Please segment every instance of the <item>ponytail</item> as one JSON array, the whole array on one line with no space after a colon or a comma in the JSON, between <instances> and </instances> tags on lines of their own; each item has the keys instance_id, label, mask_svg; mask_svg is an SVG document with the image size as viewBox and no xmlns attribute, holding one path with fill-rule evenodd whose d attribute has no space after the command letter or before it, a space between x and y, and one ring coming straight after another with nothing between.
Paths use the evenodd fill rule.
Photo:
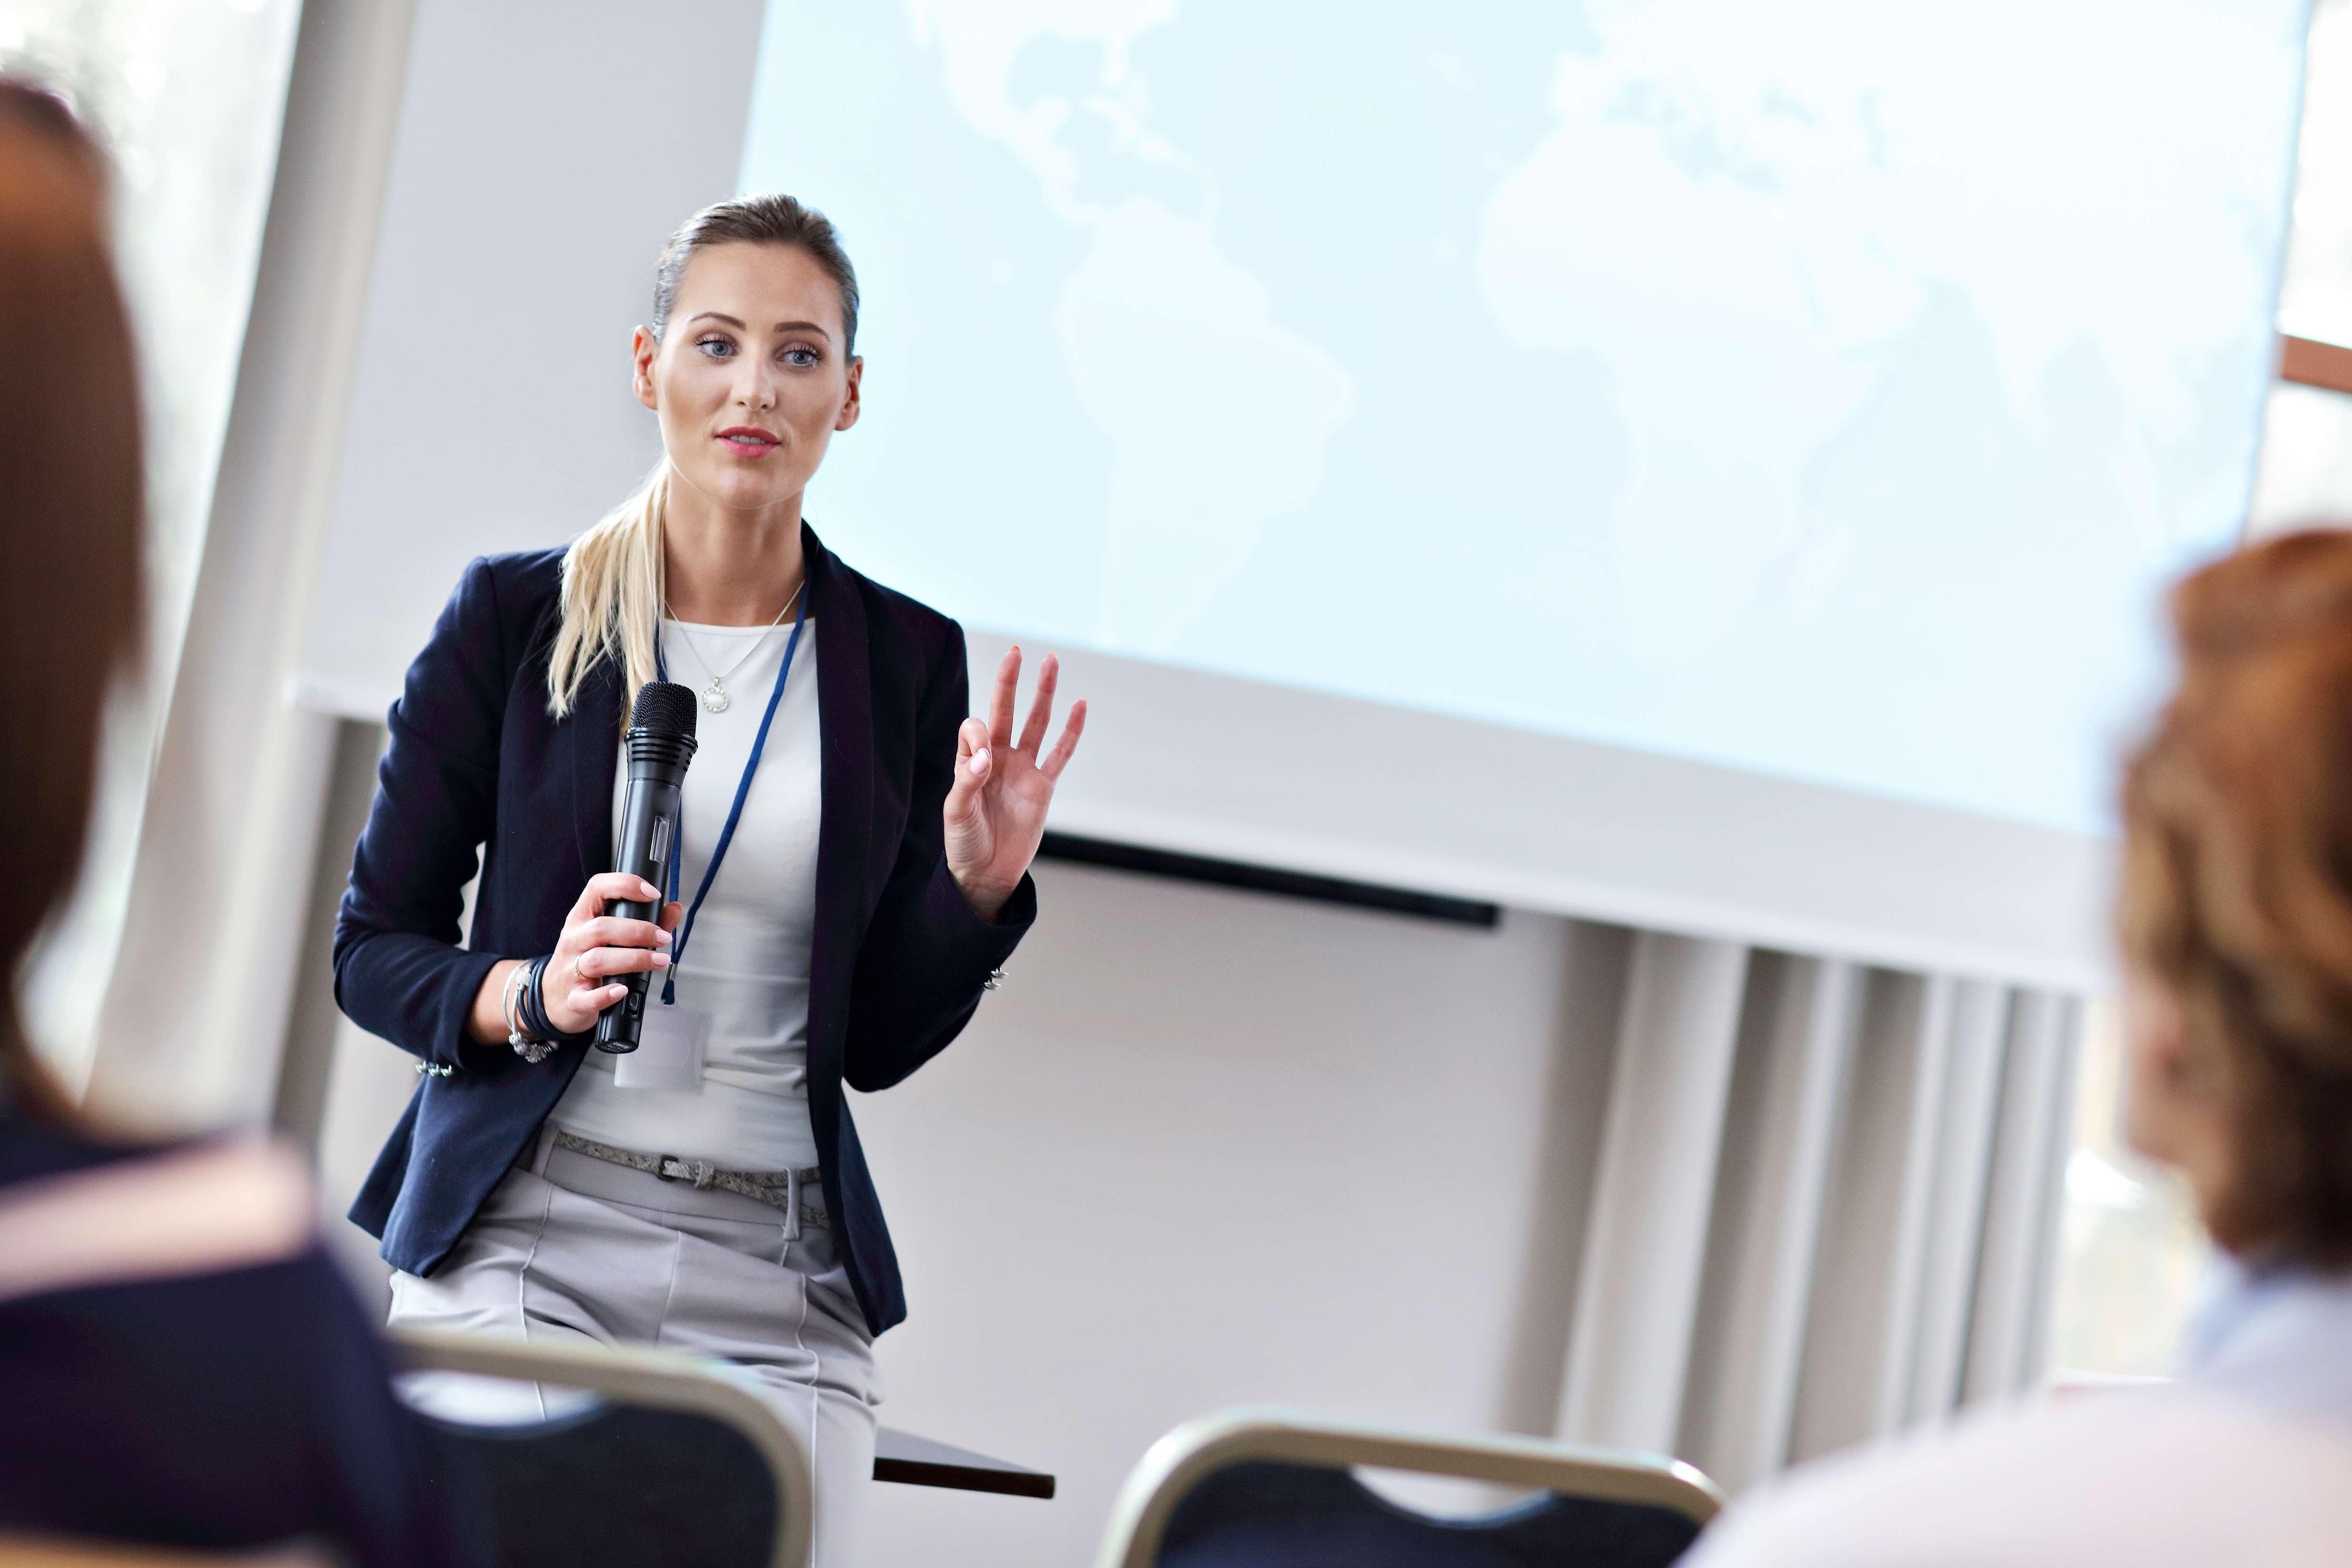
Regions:
<instances>
[{"instance_id":1,"label":"ponytail","mask_svg":"<svg viewBox=\"0 0 2352 1568\"><path fill-rule=\"evenodd\" d=\"M663 530L670 473L666 458L631 495L569 545L562 566L561 620L551 652L549 668L549 711L559 721L572 713L586 679L600 660L610 660L623 676L624 709L644 684L656 679L655 635L666 593Z\"/></svg>"}]
</instances>

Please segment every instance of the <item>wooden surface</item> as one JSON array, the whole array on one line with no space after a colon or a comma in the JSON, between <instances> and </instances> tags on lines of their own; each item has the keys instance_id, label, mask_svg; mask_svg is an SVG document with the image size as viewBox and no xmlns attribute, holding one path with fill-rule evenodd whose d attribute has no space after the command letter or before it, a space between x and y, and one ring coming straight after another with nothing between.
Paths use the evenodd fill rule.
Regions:
<instances>
[{"instance_id":1,"label":"wooden surface","mask_svg":"<svg viewBox=\"0 0 2352 1568\"><path fill-rule=\"evenodd\" d=\"M878 1432L874 1475L875 1480L1049 1500L1055 1495L1055 1477L886 1426Z\"/></svg>"},{"instance_id":2,"label":"wooden surface","mask_svg":"<svg viewBox=\"0 0 2352 1568\"><path fill-rule=\"evenodd\" d=\"M2352 395L2352 347L2293 337L2281 339L2280 379Z\"/></svg>"}]
</instances>

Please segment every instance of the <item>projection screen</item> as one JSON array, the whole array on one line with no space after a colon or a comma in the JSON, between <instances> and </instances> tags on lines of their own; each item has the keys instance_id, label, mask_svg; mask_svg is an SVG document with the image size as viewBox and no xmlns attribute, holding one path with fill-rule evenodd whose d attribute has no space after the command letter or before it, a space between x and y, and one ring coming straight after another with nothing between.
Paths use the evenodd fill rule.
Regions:
<instances>
[{"instance_id":1,"label":"projection screen","mask_svg":"<svg viewBox=\"0 0 2352 1568\"><path fill-rule=\"evenodd\" d=\"M2301 0L1992 0L1967 24L1859 1L1507 4L1445 16L1402 5L920 0L878 7L709 4L682 37L675 12L640 1L479 7L423 0L360 370L297 695L329 710L378 718L467 558L563 541L619 499L657 455L625 363L660 238L688 210L740 190L791 190L834 216L862 274L866 409L809 491L810 521L850 563L964 620L980 679L1007 641L1060 651L1097 721L1056 810L1070 832L1563 912L2050 984L2095 984L2102 963L2113 760L2161 679L2160 586L2233 538L2247 495L2265 384L2301 66Z\"/></svg>"}]
</instances>

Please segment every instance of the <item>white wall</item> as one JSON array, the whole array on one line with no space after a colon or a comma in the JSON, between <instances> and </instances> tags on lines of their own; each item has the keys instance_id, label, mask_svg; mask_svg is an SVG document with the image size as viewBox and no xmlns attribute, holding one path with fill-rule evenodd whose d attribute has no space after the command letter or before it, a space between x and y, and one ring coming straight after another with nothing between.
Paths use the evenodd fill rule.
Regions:
<instances>
[{"instance_id":1,"label":"white wall","mask_svg":"<svg viewBox=\"0 0 2352 1568\"><path fill-rule=\"evenodd\" d=\"M1185 1416L1226 1404L1271 1401L1464 1429L1552 1430L1587 1163L1595 1142L1617 1002L1580 994L1576 947L1622 945L1617 933L1526 915L1486 933L1050 865L1041 869L1041 921L962 1042L904 1086L856 1105L907 1271L911 1320L881 1342L888 1423L1055 1471L1064 1489L1051 1504L883 1488L876 1499L876 1563L1074 1564L1086 1561L1119 1479L1155 1436ZM1580 1031L1580 1003L1601 1026Z\"/></svg>"}]
</instances>

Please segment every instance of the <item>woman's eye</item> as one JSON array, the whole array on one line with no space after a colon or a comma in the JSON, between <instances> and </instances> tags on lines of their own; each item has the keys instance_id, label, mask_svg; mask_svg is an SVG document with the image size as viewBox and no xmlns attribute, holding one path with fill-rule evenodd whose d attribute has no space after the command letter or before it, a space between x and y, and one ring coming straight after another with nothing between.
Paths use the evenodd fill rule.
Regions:
<instances>
[{"instance_id":1,"label":"woman's eye","mask_svg":"<svg viewBox=\"0 0 2352 1568\"><path fill-rule=\"evenodd\" d=\"M723 337L710 336L698 341L697 347L707 354L715 357L725 357L733 352L733 345Z\"/></svg>"},{"instance_id":2,"label":"woman's eye","mask_svg":"<svg viewBox=\"0 0 2352 1568\"><path fill-rule=\"evenodd\" d=\"M821 357L815 351L806 347L796 346L784 351L783 357L787 363L796 368L808 368L816 364Z\"/></svg>"}]
</instances>

